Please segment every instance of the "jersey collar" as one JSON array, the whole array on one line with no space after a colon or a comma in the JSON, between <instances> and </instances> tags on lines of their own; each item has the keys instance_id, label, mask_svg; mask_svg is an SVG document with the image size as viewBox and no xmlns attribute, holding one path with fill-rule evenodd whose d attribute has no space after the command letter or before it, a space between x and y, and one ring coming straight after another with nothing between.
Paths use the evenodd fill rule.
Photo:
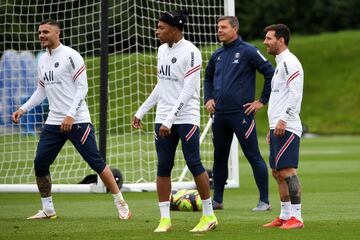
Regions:
<instances>
[{"instance_id":1,"label":"jersey collar","mask_svg":"<svg viewBox=\"0 0 360 240\"><path fill-rule=\"evenodd\" d=\"M167 44L169 48L174 49L178 46L182 44L184 41L185 43L185 39L183 38L178 41L179 42L173 43L172 47L169 46L169 44Z\"/></svg>"},{"instance_id":2,"label":"jersey collar","mask_svg":"<svg viewBox=\"0 0 360 240\"><path fill-rule=\"evenodd\" d=\"M230 48L237 45L241 44L243 41L241 37L242 36L238 36L238 38L232 42L228 44L223 44L224 48Z\"/></svg>"},{"instance_id":3,"label":"jersey collar","mask_svg":"<svg viewBox=\"0 0 360 240\"><path fill-rule=\"evenodd\" d=\"M49 48L46 48L46 52L49 53L47 54L51 56L55 54L59 51L60 51L60 50L63 46L61 42L60 45L56 48L51 50L51 55L48 49Z\"/></svg>"},{"instance_id":4,"label":"jersey collar","mask_svg":"<svg viewBox=\"0 0 360 240\"><path fill-rule=\"evenodd\" d=\"M277 63L281 62L290 52L289 49L287 49L285 50L278 55L275 56L275 59Z\"/></svg>"}]
</instances>

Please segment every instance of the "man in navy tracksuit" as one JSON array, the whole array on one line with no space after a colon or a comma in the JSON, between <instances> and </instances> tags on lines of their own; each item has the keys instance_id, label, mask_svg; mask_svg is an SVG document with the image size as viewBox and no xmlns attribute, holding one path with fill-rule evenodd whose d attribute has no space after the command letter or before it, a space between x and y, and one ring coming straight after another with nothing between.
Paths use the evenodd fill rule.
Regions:
<instances>
[{"instance_id":1,"label":"man in navy tracksuit","mask_svg":"<svg viewBox=\"0 0 360 240\"><path fill-rule=\"evenodd\" d=\"M260 193L260 198L258 204L252 211L265 211L271 209L268 197L268 172L266 164L259 151L254 116L254 114L268 102L271 90L271 80L274 73L274 68L260 52L257 48L243 41L237 33L239 26L237 18L230 16L219 17L217 24L219 40L223 43L223 46L215 51L210 60L206 69L206 73L204 83L204 101L206 109L212 114L213 120L212 128L213 132L214 156L213 174L214 186L214 190L213 205L214 209L223 209L223 196L224 188L228 175L228 159L234 132L246 157L251 165L256 183ZM264 76L265 80L263 90L259 100L255 100L255 91L256 69Z\"/></svg>"}]
</instances>

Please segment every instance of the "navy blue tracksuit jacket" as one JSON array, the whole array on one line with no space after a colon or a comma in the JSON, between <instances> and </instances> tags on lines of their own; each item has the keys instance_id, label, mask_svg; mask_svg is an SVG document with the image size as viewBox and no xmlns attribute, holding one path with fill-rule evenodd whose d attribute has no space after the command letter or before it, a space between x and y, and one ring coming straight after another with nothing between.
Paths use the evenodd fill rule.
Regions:
<instances>
[{"instance_id":1,"label":"navy blue tracksuit jacket","mask_svg":"<svg viewBox=\"0 0 360 240\"><path fill-rule=\"evenodd\" d=\"M239 37L238 39L231 43L222 47L215 51L210 60L206 69L204 85L204 104L210 99L214 99L216 104L215 108L217 112L235 112L244 111L243 104L254 101L255 97L255 90L256 70L263 74L265 78L264 86L260 100L264 104L268 102L271 90L271 80L274 73L274 69L270 62L265 59L257 48L245 42Z\"/></svg>"},{"instance_id":2,"label":"navy blue tracksuit jacket","mask_svg":"<svg viewBox=\"0 0 360 240\"><path fill-rule=\"evenodd\" d=\"M259 100L264 104L268 102L271 90L271 82L274 72L274 68L265 58L257 48L245 42L239 37L234 42L224 45L214 52L207 66L204 83L204 103L211 99L215 99L215 114L213 114L213 122L212 127L213 133L214 155L213 177L214 183L214 201L221 203L223 199L224 186L228 177L228 158L232 139L234 132L238 140L246 157L251 165L256 183L259 190L260 196L259 200L268 203L268 173L266 164L261 156L258 146L255 123L253 114L245 115L243 104L255 101L256 70L264 76L265 80L262 93Z\"/></svg>"}]
</instances>

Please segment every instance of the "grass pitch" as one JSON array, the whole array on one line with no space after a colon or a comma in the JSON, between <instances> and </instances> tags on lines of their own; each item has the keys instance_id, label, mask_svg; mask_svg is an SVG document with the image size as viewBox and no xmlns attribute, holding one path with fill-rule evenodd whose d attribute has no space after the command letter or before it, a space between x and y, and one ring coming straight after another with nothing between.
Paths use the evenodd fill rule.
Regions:
<instances>
[{"instance_id":1,"label":"grass pitch","mask_svg":"<svg viewBox=\"0 0 360 240\"><path fill-rule=\"evenodd\" d=\"M256 205L258 196L250 167L242 155L240 157L240 189L226 189L225 196L225 210L216 212L219 222L218 229L204 234L192 234L187 232L196 225L201 215L201 212L172 212L173 231L163 234L152 233L158 223L159 217L156 194L152 192L136 193L123 193L133 212L133 219L127 222L119 220L110 194L63 194L57 193L53 195L56 208L59 218L55 220L28 221L26 217L35 213L41 207L38 193L20 194L0 193L0 239L108 239L243 239L302 239L358 239L360 235L360 188L359 184L360 156L360 136L335 136L306 139L302 139L299 174L303 190L302 202L303 206L303 217L305 221L305 228L300 230L265 229L260 226L273 218L279 213L279 203L276 185L274 180L270 178L270 200L273 206L273 210L265 213L254 213L249 210ZM267 160L268 154L266 145L261 145L263 156Z\"/></svg>"}]
</instances>

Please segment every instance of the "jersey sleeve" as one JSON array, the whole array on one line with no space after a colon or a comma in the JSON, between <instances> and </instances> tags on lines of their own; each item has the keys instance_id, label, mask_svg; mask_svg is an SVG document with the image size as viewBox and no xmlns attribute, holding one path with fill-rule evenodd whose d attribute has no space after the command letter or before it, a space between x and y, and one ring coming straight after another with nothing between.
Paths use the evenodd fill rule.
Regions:
<instances>
[{"instance_id":1,"label":"jersey sleeve","mask_svg":"<svg viewBox=\"0 0 360 240\"><path fill-rule=\"evenodd\" d=\"M158 84L157 84L150 95L149 96L141 106L138 110L135 115L138 119L142 119L145 114L159 101L160 95Z\"/></svg>"},{"instance_id":2,"label":"jersey sleeve","mask_svg":"<svg viewBox=\"0 0 360 240\"><path fill-rule=\"evenodd\" d=\"M280 119L281 119L286 122L292 118L297 105L298 105L301 100L303 83L303 72L301 66L295 62L288 61L284 61L284 75L286 79L286 86L288 89L289 94L288 95L286 102L286 108L282 110L282 113Z\"/></svg>"},{"instance_id":3,"label":"jersey sleeve","mask_svg":"<svg viewBox=\"0 0 360 240\"><path fill-rule=\"evenodd\" d=\"M172 109L163 123L166 127L171 128L177 117L192 97L196 92L199 87L200 83L200 76L202 61L201 54L199 50L189 52L185 66L184 82L184 86L175 104Z\"/></svg>"},{"instance_id":4,"label":"jersey sleeve","mask_svg":"<svg viewBox=\"0 0 360 240\"><path fill-rule=\"evenodd\" d=\"M254 67L264 76L264 83L262 93L259 101L265 104L268 102L270 96L271 90L271 81L275 71L273 66L272 65L262 54L258 49L254 47L251 52L250 57L251 55L251 62Z\"/></svg>"},{"instance_id":5,"label":"jersey sleeve","mask_svg":"<svg viewBox=\"0 0 360 240\"><path fill-rule=\"evenodd\" d=\"M28 101L19 108L26 112L30 110L41 103L46 97L46 95L43 81L39 79L38 83L37 88Z\"/></svg>"},{"instance_id":6,"label":"jersey sleeve","mask_svg":"<svg viewBox=\"0 0 360 240\"><path fill-rule=\"evenodd\" d=\"M87 80L86 67L84 61L82 57L78 52L74 52L74 53L70 55L66 61L68 61L68 66L70 70L72 77L73 82L74 80L74 85L76 89L73 101L69 110L66 115L75 118L76 115L83 102L84 101L88 91L88 84Z\"/></svg>"},{"instance_id":7,"label":"jersey sleeve","mask_svg":"<svg viewBox=\"0 0 360 240\"><path fill-rule=\"evenodd\" d=\"M213 94L214 86L214 78L215 66L215 62L214 57L215 59L215 54L213 54L208 63L208 64L206 68L204 82L204 103L205 103L209 100L214 98Z\"/></svg>"}]
</instances>

